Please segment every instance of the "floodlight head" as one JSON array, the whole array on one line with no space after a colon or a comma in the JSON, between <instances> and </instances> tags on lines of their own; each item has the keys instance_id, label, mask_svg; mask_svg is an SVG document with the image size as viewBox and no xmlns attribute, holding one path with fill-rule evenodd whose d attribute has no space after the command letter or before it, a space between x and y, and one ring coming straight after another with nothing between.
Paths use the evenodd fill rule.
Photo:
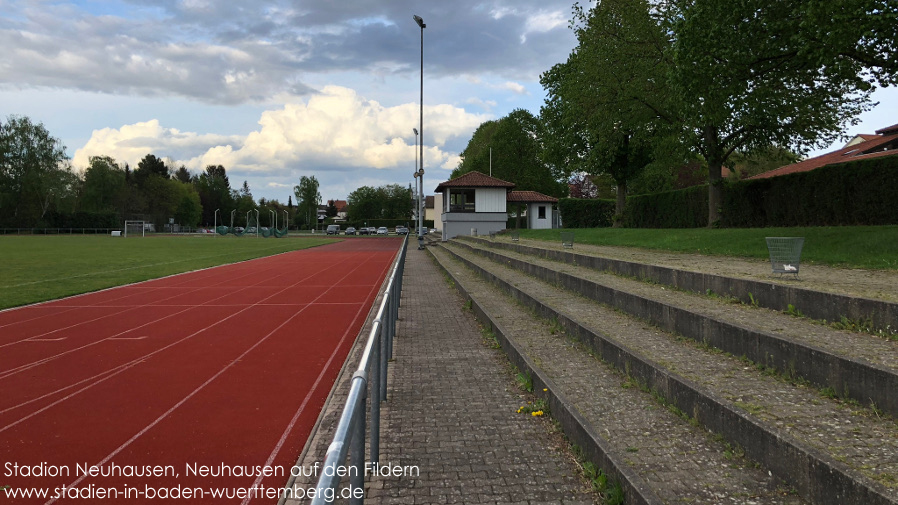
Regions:
<instances>
[{"instance_id":1,"label":"floodlight head","mask_svg":"<svg viewBox=\"0 0 898 505\"><path fill-rule=\"evenodd\" d=\"M418 135L419 134L417 128L413 128L413 131L415 135Z\"/></svg>"},{"instance_id":2,"label":"floodlight head","mask_svg":"<svg viewBox=\"0 0 898 505\"><path fill-rule=\"evenodd\" d=\"M420 16L414 15L413 17L416 22L421 28L422 29L426 28L426 24L424 24L423 20Z\"/></svg>"},{"instance_id":3,"label":"floodlight head","mask_svg":"<svg viewBox=\"0 0 898 505\"><path fill-rule=\"evenodd\" d=\"M420 168L417 173L418 175L423 177L424 173L424 169L422 168Z\"/></svg>"}]
</instances>

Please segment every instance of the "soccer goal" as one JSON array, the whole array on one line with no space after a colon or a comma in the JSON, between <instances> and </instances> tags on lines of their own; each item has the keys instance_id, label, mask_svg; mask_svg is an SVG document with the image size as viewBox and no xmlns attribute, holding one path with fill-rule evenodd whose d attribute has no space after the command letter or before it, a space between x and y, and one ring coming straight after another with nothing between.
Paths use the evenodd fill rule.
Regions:
<instances>
[{"instance_id":1,"label":"soccer goal","mask_svg":"<svg viewBox=\"0 0 898 505\"><path fill-rule=\"evenodd\" d=\"M145 225L145 221L130 220L126 220L124 228L124 237L132 236L136 236L145 237L146 226Z\"/></svg>"}]
</instances>

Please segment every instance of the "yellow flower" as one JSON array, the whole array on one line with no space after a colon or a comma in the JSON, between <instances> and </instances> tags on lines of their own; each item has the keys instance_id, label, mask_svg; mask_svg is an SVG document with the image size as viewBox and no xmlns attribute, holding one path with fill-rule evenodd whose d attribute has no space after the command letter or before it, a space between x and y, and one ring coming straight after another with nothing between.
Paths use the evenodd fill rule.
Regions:
<instances>
[{"instance_id":1,"label":"yellow flower","mask_svg":"<svg viewBox=\"0 0 898 505\"><path fill-rule=\"evenodd\" d=\"M549 390L546 388L544 388L543 391L546 392Z\"/></svg>"},{"instance_id":2,"label":"yellow flower","mask_svg":"<svg viewBox=\"0 0 898 505\"><path fill-rule=\"evenodd\" d=\"M538 416L542 416L544 412L541 410L537 410L539 411L534 411L530 414L535 417Z\"/></svg>"}]
</instances>

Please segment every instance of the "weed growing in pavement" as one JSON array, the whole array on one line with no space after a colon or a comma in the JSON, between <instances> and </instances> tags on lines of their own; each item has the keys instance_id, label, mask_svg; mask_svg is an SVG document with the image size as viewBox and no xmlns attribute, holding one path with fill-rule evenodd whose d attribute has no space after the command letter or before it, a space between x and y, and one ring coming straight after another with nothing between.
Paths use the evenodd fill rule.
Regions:
<instances>
[{"instance_id":1,"label":"weed growing in pavement","mask_svg":"<svg viewBox=\"0 0 898 505\"><path fill-rule=\"evenodd\" d=\"M622 487L620 483L615 481L609 483L609 479L605 472L594 464L588 461L581 462L581 467L586 477L590 482L594 490L601 494L606 505L622 505L624 502L624 495Z\"/></svg>"},{"instance_id":2,"label":"weed growing in pavement","mask_svg":"<svg viewBox=\"0 0 898 505\"><path fill-rule=\"evenodd\" d=\"M471 311L473 302L470 298L466 300L463 306L464 310L469 311Z\"/></svg>"},{"instance_id":3,"label":"weed growing in pavement","mask_svg":"<svg viewBox=\"0 0 898 505\"><path fill-rule=\"evenodd\" d=\"M521 388L526 391L532 393L533 391L533 381L531 373L529 371L525 372L518 372L515 377L516 381Z\"/></svg>"},{"instance_id":4,"label":"weed growing in pavement","mask_svg":"<svg viewBox=\"0 0 898 505\"><path fill-rule=\"evenodd\" d=\"M495 349L501 349L502 347L495 334L492 328L485 326L481 325L481 334L483 338L490 348Z\"/></svg>"},{"instance_id":5,"label":"weed growing in pavement","mask_svg":"<svg viewBox=\"0 0 898 505\"><path fill-rule=\"evenodd\" d=\"M787 309L783 312L788 315L791 315L797 317L805 317L803 313L792 304L788 304Z\"/></svg>"},{"instance_id":6,"label":"weed growing in pavement","mask_svg":"<svg viewBox=\"0 0 898 505\"><path fill-rule=\"evenodd\" d=\"M749 296L751 306L756 308L759 307L759 303L758 299L755 298L751 292L748 293Z\"/></svg>"},{"instance_id":7,"label":"weed growing in pavement","mask_svg":"<svg viewBox=\"0 0 898 505\"><path fill-rule=\"evenodd\" d=\"M525 405L522 405L517 411L517 413L531 414L532 416L537 417L545 415L550 415L550 409L546 399L540 398L535 401L529 402Z\"/></svg>"},{"instance_id":8,"label":"weed growing in pavement","mask_svg":"<svg viewBox=\"0 0 898 505\"><path fill-rule=\"evenodd\" d=\"M898 340L898 332L889 325L882 329L876 329L873 322L872 318L852 319L845 316L840 316L840 321L829 323L832 328L840 330L852 331L865 333L895 341Z\"/></svg>"}]
</instances>

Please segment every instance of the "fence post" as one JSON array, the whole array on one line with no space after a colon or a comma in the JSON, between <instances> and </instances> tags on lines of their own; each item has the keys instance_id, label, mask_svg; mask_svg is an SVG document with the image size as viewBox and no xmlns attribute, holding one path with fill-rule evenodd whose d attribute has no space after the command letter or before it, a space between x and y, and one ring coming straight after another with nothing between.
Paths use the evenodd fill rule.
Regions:
<instances>
[{"instance_id":1,"label":"fence post","mask_svg":"<svg viewBox=\"0 0 898 505\"><path fill-rule=\"evenodd\" d=\"M362 387L361 400L359 408L356 412L356 418L353 424L350 446L350 467L356 471L350 474L350 485L352 492L350 500L350 505L362 505L364 501L365 455L366 408L367 387ZM356 489L362 489L357 498ZM377 404L376 398L372 401Z\"/></svg>"},{"instance_id":2,"label":"fence post","mask_svg":"<svg viewBox=\"0 0 898 505\"><path fill-rule=\"evenodd\" d=\"M370 384L371 414L370 441L370 461L374 463L379 462L379 441L380 419L380 395L382 380L380 373L381 363L381 347L379 341L378 344L373 346L372 369L370 374L371 380ZM383 340L383 335L382 331L378 339Z\"/></svg>"}]
</instances>

